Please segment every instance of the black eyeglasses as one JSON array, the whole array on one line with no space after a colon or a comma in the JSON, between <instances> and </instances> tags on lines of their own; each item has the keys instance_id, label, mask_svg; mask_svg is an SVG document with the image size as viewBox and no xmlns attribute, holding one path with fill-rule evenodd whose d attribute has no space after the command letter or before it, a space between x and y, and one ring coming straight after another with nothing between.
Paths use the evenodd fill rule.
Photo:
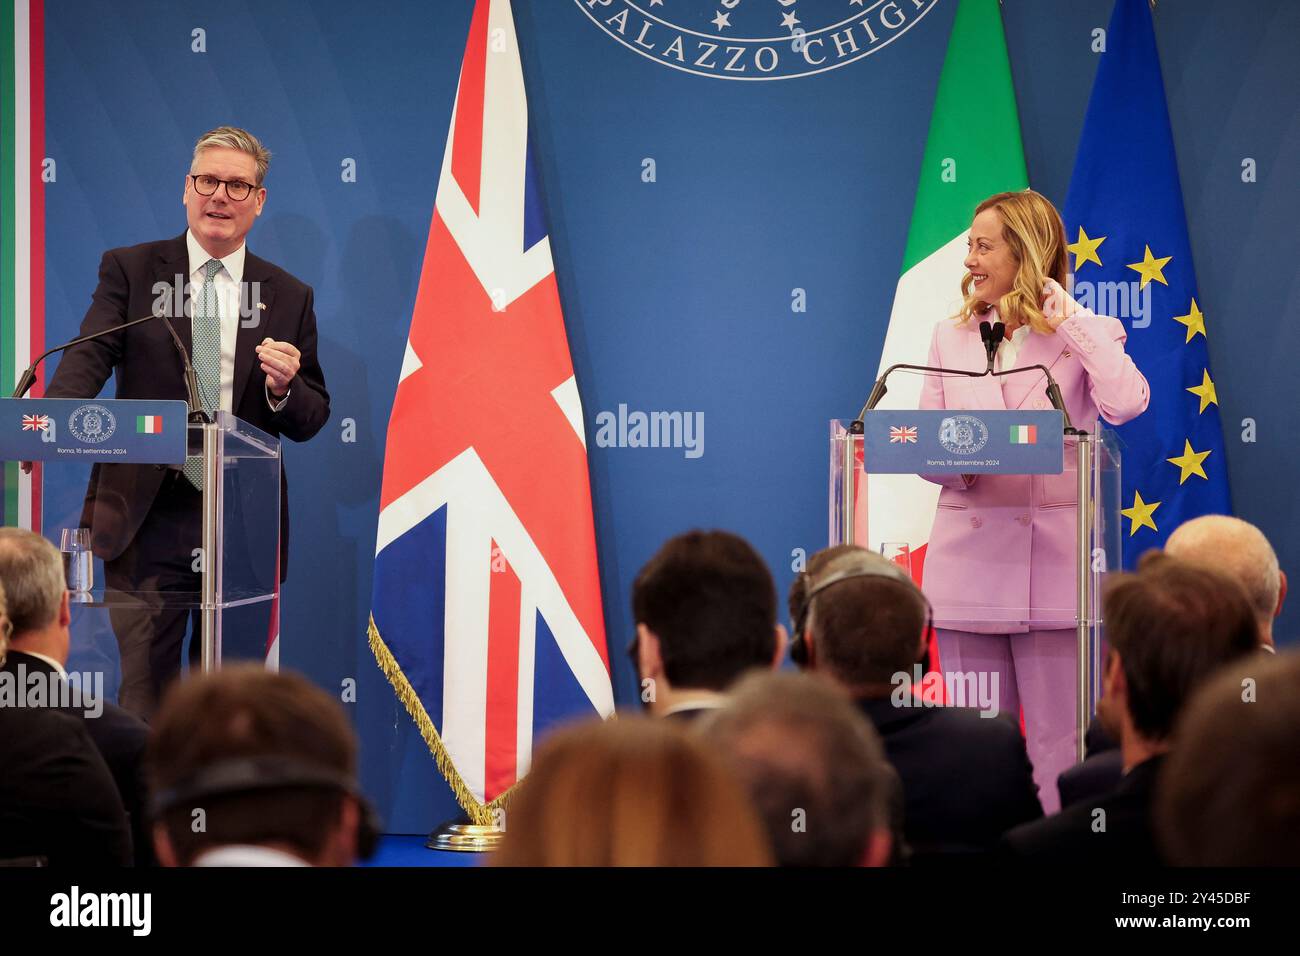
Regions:
<instances>
[{"instance_id":1,"label":"black eyeglasses","mask_svg":"<svg viewBox=\"0 0 1300 956\"><path fill-rule=\"evenodd\" d=\"M193 181L194 187L197 193L204 196L214 195L218 188L224 184L228 198L236 202L246 200L251 193L256 187L241 180L224 180L208 174L190 174L189 178Z\"/></svg>"}]
</instances>

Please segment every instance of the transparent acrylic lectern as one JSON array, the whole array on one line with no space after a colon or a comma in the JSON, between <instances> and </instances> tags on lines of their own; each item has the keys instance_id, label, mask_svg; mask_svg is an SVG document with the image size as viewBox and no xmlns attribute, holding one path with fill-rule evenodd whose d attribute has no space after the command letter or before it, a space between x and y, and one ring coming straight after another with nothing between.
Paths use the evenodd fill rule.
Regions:
<instances>
[{"instance_id":1,"label":"transparent acrylic lectern","mask_svg":"<svg viewBox=\"0 0 1300 956\"><path fill-rule=\"evenodd\" d=\"M1064 436L1064 469L1056 474L1011 474L1011 480L1024 483L1024 496L1014 503L966 517L950 510L942 527L961 527L953 518L968 520L973 528L1000 521L1028 523L1027 502L1035 501L1040 519L1073 524L1073 534L1065 533L1060 553L1046 555L1058 582L1064 573L1074 580L1069 591L1044 589L1041 601L1031 594L1033 619L1025 619L1025 608L999 607L995 601L981 600L981 555L971 555L969 565L956 571L972 583L967 605L934 605L938 625L994 633L1020 627L1074 629L1077 638L1078 680L1076 703L1077 753L1083 759L1085 732L1100 692L1100 656L1104 637L1100 598L1106 574L1122 565L1120 443L1114 432L1102 427L1094 433ZM829 440L829 544L855 544L879 551L887 542L925 542L930 560L944 545L940 525L934 522L941 487L917 470L903 471L903 456L916 453L931 437L926 427L909 424L943 413L894 411L869 411L862 421L831 420ZM1007 474L1008 459L998 453L959 464L961 474ZM999 561L1015 561L1014 557L999 554ZM968 416L1008 414L972 412ZM866 439L886 431L890 437Z\"/></svg>"},{"instance_id":2,"label":"transparent acrylic lectern","mask_svg":"<svg viewBox=\"0 0 1300 956\"><path fill-rule=\"evenodd\" d=\"M127 400L97 399L94 406L101 421L111 416L119 433L131 438L116 458L93 458L116 471L110 483L101 478L94 507L82 511L90 470L87 457L45 457L33 477L43 502L39 530L59 548L68 529L87 528L95 552L103 552L105 542L121 538L129 506L139 510L164 480L186 481L176 470L181 463L134 458L141 437L133 432L163 427L187 428L187 454L202 457L203 476L197 520L187 512L185 520L201 528L192 544L173 556L178 568L191 571L184 585L152 575L133 576L130 585L108 581L99 558L80 552L85 569L76 573L91 586L72 590L73 617L70 668L113 670L112 621L122 619L122 612L160 616L184 613L197 622L190 639L202 642L196 663L208 671L231 659L265 660L279 594L281 451L279 440L229 413L216 412L212 424L185 423L183 410L178 418L141 414L159 409ZM64 421L60 414L49 414L53 400L25 399L46 421ZM112 440L100 443L96 450L107 453ZM65 567L78 559L65 550Z\"/></svg>"}]
</instances>

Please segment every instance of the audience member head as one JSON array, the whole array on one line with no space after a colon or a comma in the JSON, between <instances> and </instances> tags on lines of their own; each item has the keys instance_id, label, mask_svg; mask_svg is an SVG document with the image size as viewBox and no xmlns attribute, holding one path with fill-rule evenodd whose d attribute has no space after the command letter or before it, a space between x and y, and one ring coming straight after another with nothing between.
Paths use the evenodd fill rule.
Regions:
<instances>
[{"instance_id":1,"label":"audience member head","mask_svg":"<svg viewBox=\"0 0 1300 956\"><path fill-rule=\"evenodd\" d=\"M839 686L810 674L755 673L739 681L726 704L698 725L699 734L736 769L762 817L779 866L884 866L890 857L889 789L893 776L876 731Z\"/></svg>"},{"instance_id":2,"label":"audience member head","mask_svg":"<svg viewBox=\"0 0 1300 956\"><path fill-rule=\"evenodd\" d=\"M1177 558L1214 567L1234 578L1243 586L1255 612L1263 644L1271 649L1273 645L1272 625L1285 600L1287 584L1285 573L1280 569L1277 555L1266 537L1257 527L1241 519L1225 515L1205 515L1185 521L1170 534L1165 546L1166 553Z\"/></svg>"},{"instance_id":3,"label":"audience member head","mask_svg":"<svg viewBox=\"0 0 1300 956\"><path fill-rule=\"evenodd\" d=\"M9 600L9 617L12 627L12 650L39 653L66 665L69 652L70 605L61 555L52 543L37 533L16 527L0 527L0 581L4 584Z\"/></svg>"},{"instance_id":4,"label":"audience member head","mask_svg":"<svg viewBox=\"0 0 1300 956\"><path fill-rule=\"evenodd\" d=\"M1264 654L1230 666L1202 686L1193 696L1178 724L1179 743L1160 772L1155 816L1157 831L1167 861L1177 865L1206 866L1300 866L1300 762L1296 758L1300 727L1300 655L1285 652L1274 659Z\"/></svg>"},{"instance_id":5,"label":"audience member head","mask_svg":"<svg viewBox=\"0 0 1300 956\"><path fill-rule=\"evenodd\" d=\"M695 530L669 539L640 571L632 586L632 606L637 636L633 648L645 699L652 713L662 714L693 696L720 695L747 669L776 667L784 654L785 630L777 623L776 592L771 574L760 555L743 539L729 532Z\"/></svg>"},{"instance_id":6,"label":"audience member head","mask_svg":"<svg viewBox=\"0 0 1300 956\"><path fill-rule=\"evenodd\" d=\"M505 836L494 863L511 866L756 866L772 864L766 836L744 789L728 771L724 763L672 723L635 717L605 722L589 721L555 732L539 746L529 772L507 810Z\"/></svg>"},{"instance_id":7,"label":"audience member head","mask_svg":"<svg viewBox=\"0 0 1300 956\"><path fill-rule=\"evenodd\" d=\"M794 627L801 632L802 650L796 655L802 665L832 678L856 696L888 696L897 673L907 673L923 657L929 609L924 595L901 568L882 556L857 546L841 545L814 554L805 573L798 576L792 586L789 603Z\"/></svg>"},{"instance_id":8,"label":"audience member head","mask_svg":"<svg viewBox=\"0 0 1300 956\"><path fill-rule=\"evenodd\" d=\"M1119 575L1106 589L1103 606L1109 650L1104 670L1104 690L1097 713L1107 731L1121 742L1126 768L1168 749L1177 716L1193 692L1220 666L1258 651L1259 639L1255 617L1245 592L1235 580L1224 573L1153 551L1143 556L1135 573Z\"/></svg>"},{"instance_id":9,"label":"audience member head","mask_svg":"<svg viewBox=\"0 0 1300 956\"><path fill-rule=\"evenodd\" d=\"M191 866L204 854L221 846L256 846L284 852L315 866L352 865L365 838L364 805L356 786L357 744L354 731L336 700L298 674L270 672L257 665L235 665L173 683L154 719L146 759L147 775L155 807L154 840L159 860L166 866ZM194 813L202 810L205 828L195 833Z\"/></svg>"}]
</instances>

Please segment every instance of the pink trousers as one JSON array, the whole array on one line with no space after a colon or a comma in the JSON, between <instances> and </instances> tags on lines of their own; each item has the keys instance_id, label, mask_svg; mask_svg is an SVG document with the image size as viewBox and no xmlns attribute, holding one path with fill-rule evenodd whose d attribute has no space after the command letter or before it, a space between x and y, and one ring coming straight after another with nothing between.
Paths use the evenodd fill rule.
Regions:
<instances>
[{"instance_id":1,"label":"pink trousers","mask_svg":"<svg viewBox=\"0 0 1300 956\"><path fill-rule=\"evenodd\" d=\"M1011 634L985 634L936 628L940 657L940 666L946 677L955 673L984 674L989 690L993 674L997 675L999 712L1017 719L1023 710L1027 748L1044 813L1051 814L1059 810L1058 775L1076 762L1075 705L1077 674L1077 650L1074 630L1040 630Z\"/></svg>"}]
</instances>

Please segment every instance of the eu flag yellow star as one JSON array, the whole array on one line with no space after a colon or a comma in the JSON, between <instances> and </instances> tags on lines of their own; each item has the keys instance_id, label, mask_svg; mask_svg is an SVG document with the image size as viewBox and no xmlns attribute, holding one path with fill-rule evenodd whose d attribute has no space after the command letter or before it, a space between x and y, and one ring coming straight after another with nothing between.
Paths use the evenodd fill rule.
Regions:
<instances>
[{"instance_id":1,"label":"eu flag yellow star","mask_svg":"<svg viewBox=\"0 0 1300 956\"><path fill-rule=\"evenodd\" d=\"M1168 287L1168 283L1162 273L1163 267L1171 260L1172 256L1157 258L1152 255L1149 246L1145 246L1144 259L1141 263L1128 264L1127 268L1137 271L1141 277L1139 289L1144 289L1146 284L1153 279Z\"/></svg>"},{"instance_id":2,"label":"eu flag yellow star","mask_svg":"<svg viewBox=\"0 0 1300 956\"><path fill-rule=\"evenodd\" d=\"M1218 404L1215 386L1210 377L1207 369L1203 369L1203 380L1199 386L1188 387L1186 390L1199 397L1200 403L1198 414L1203 413L1210 404Z\"/></svg>"},{"instance_id":3,"label":"eu flag yellow star","mask_svg":"<svg viewBox=\"0 0 1300 956\"><path fill-rule=\"evenodd\" d=\"M1204 479L1209 480L1201 464L1212 451L1197 452L1193 450L1189 440L1185 440L1185 447L1183 455L1166 459L1170 463L1178 466L1181 470L1180 479L1180 486L1190 476L1195 474Z\"/></svg>"},{"instance_id":4,"label":"eu flag yellow star","mask_svg":"<svg viewBox=\"0 0 1300 956\"><path fill-rule=\"evenodd\" d=\"M1075 255L1074 272L1078 270L1083 263L1094 262L1101 267L1102 263L1097 254L1098 247L1108 237L1089 238L1081 225L1078 229L1078 241L1067 246L1067 250Z\"/></svg>"},{"instance_id":5,"label":"eu flag yellow star","mask_svg":"<svg viewBox=\"0 0 1300 956\"><path fill-rule=\"evenodd\" d=\"M1134 504L1131 508L1121 510L1121 515L1131 520L1130 536L1134 535L1139 527L1148 527L1154 531L1158 530L1152 518L1154 511L1160 506L1161 502L1145 503L1135 488L1134 497Z\"/></svg>"},{"instance_id":6,"label":"eu flag yellow star","mask_svg":"<svg viewBox=\"0 0 1300 956\"><path fill-rule=\"evenodd\" d=\"M1174 321L1184 324L1187 328L1185 343L1190 343L1193 337L1198 333L1205 337L1206 333L1203 314L1197 304L1194 297L1191 301L1189 313L1185 315L1173 317Z\"/></svg>"}]
</instances>

